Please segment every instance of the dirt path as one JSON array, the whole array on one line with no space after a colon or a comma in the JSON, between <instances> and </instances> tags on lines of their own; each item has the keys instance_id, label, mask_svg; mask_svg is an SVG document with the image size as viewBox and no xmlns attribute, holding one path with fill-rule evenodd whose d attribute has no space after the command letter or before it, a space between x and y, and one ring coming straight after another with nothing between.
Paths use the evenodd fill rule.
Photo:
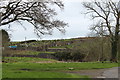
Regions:
<instances>
[{"instance_id":1,"label":"dirt path","mask_svg":"<svg viewBox=\"0 0 120 80\"><path fill-rule=\"evenodd\" d=\"M99 69L87 70L73 71L66 71L69 73L73 73L77 74L84 75L88 76L92 78L118 78L118 67L112 67L114 68L104 69Z\"/></svg>"},{"instance_id":2,"label":"dirt path","mask_svg":"<svg viewBox=\"0 0 120 80\"><path fill-rule=\"evenodd\" d=\"M111 68L103 72L102 76L104 76L106 78L118 78L118 67L115 67ZM119 68L120 70L120 67Z\"/></svg>"},{"instance_id":3,"label":"dirt path","mask_svg":"<svg viewBox=\"0 0 120 80\"><path fill-rule=\"evenodd\" d=\"M92 78L97 78L97 76L102 76L103 72L107 69L95 69L93 70L86 70L74 71L68 71L68 73L73 73L77 74L84 75L88 76Z\"/></svg>"}]
</instances>

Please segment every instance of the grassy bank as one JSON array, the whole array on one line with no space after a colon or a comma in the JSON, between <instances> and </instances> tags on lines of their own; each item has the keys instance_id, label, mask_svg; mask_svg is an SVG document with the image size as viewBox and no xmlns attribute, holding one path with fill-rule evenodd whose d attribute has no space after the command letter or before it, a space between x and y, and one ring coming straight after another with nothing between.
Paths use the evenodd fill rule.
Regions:
<instances>
[{"instance_id":1,"label":"grassy bank","mask_svg":"<svg viewBox=\"0 0 120 80\"><path fill-rule=\"evenodd\" d=\"M42 51L34 51L30 50L32 51L26 50L9 50L9 54L12 55L37 55L41 53L45 53L50 54L56 53L54 52Z\"/></svg>"},{"instance_id":2,"label":"grassy bank","mask_svg":"<svg viewBox=\"0 0 120 80\"><path fill-rule=\"evenodd\" d=\"M46 61L57 62L57 60L51 59L39 58L27 57L5 57L4 60L5 62L12 63L22 62L23 63L29 62L29 63L33 62L33 63L37 62Z\"/></svg>"}]
</instances>

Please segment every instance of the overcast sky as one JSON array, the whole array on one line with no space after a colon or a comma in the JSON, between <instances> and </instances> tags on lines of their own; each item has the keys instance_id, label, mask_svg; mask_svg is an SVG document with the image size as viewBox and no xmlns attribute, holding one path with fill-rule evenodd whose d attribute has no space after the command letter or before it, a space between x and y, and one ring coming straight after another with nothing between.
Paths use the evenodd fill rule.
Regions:
<instances>
[{"instance_id":1,"label":"overcast sky","mask_svg":"<svg viewBox=\"0 0 120 80\"><path fill-rule=\"evenodd\" d=\"M24 41L26 36L27 40L34 40L32 39L39 40L37 39L41 40L42 39L43 40L48 39L46 40L51 39L60 39L71 38L82 37L87 36L87 35L89 32L89 27L92 23L94 21L90 21L90 20L87 15L86 17L84 14L82 14L85 10L82 5L80 0L65 0L64 2L65 8L64 6L64 10L60 11L59 9L58 12L57 18L64 21L65 22L69 24L69 27L66 28L66 32L65 35L61 33L57 30L54 30L53 35L45 35L41 37L41 39L36 36L34 33L33 26L29 25L31 24L26 24L25 21L23 25L26 26L27 30L26 30L22 27L21 26L19 23L13 23L12 26L11 30L13 30L8 32L11 34L11 41Z\"/></svg>"}]
</instances>

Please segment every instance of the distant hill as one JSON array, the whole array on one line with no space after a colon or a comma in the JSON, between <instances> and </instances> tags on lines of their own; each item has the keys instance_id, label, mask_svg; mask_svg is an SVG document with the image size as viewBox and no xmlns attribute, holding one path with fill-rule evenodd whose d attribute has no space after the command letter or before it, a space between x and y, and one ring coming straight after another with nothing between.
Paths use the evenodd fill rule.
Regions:
<instances>
[{"instance_id":1,"label":"distant hill","mask_svg":"<svg viewBox=\"0 0 120 80\"><path fill-rule=\"evenodd\" d=\"M66 39L52 40L43 40L39 41L35 40L31 40L18 42L11 42L10 45L27 45L33 47L37 47L46 48L44 47L49 48L71 48L75 46L76 45L80 45L80 43L85 42L92 41L101 37L79 37L77 38ZM103 38L107 38L109 37L105 37Z\"/></svg>"},{"instance_id":2,"label":"distant hill","mask_svg":"<svg viewBox=\"0 0 120 80\"><path fill-rule=\"evenodd\" d=\"M64 55L64 51L70 50L74 50L78 51L77 50L86 55L87 56L83 59L86 61L96 61L105 60L109 61L110 60L111 52L111 46L109 36L105 37L82 37L67 39L51 40L42 40L40 41L32 40L17 42L11 42L10 45L16 45L18 46L16 50L25 51L23 50L32 51L37 51L38 53L43 52L43 53L52 54L63 51L63 55ZM119 51L120 53L120 49L118 49ZM119 46L120 48L120 45L118 45Z\"/></svg>"}]
</instances>

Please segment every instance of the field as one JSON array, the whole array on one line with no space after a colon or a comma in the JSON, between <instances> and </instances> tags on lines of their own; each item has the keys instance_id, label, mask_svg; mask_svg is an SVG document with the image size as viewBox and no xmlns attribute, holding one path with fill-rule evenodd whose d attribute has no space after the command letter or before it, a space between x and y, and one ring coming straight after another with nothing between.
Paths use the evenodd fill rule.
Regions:
<instances>
[{"instance_id":1,"label":"field","mask_svg":"<svg viewBox=\"0 0 120 80\"><path fill-rule=\"evenodd\" d=\"M89 76L82 75L73 73L66 73L69 71L76 71L92 69L98 69L109 68L118 66L118 64L116 63L108 63L92 62L81 62L83 63L79 62L59 62L55 60L51 59L36 58L32 58L18 57L6 57L4 58L7 63L4 63L2 64L3 68L3 72L2 77L5 78L89 78Z\"/></svg>"},{"instance_id":2,"label":"field","mask_svg":"<svg viewBox=\"0 0 120 80\"><path fill-rule=\"evenodd\" d=\"M42 51L35 51L23 50L9 50L9 54L12 55L37 55L41 53L48 53L49 54L50 53L51 54L55 52Z\"/></svg>"}]
</instances>

